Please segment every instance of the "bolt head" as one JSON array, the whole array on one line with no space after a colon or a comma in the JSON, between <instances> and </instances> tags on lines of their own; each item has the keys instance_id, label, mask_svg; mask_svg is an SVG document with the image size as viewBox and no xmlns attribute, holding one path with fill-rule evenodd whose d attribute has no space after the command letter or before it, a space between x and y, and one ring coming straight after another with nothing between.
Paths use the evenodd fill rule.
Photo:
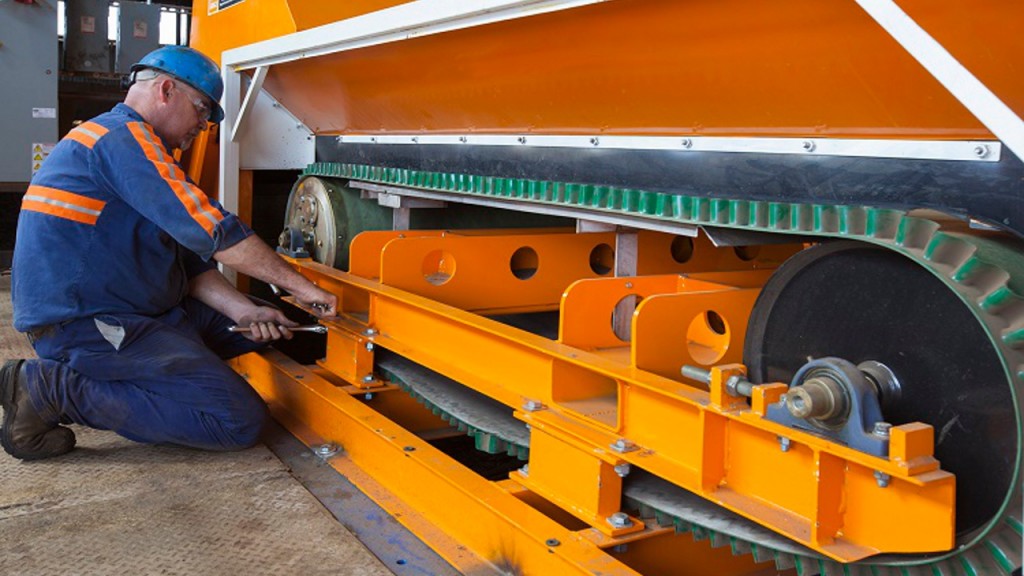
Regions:
<instances>
[{"instance_id":1,"label":"bolt head","mask_svg":"<svg viewBox=\"0 0 1024 576\"><path fill-rule=\"evenodd\" d=\"M316 447L314 451L320 457L325 458L329 457L338 452L338 445L331 443L325 443Z\"/></svg>"},{"instance_id":2,"label":"bolt head","mask_svg":"<svg viewBox=\"0 0 1024 576\"><path fill-rule=\"evenodd\" d=\"M692 140L688 138L684 138L681 143L684 148L688 149L692 147Z\"/></svg>"},{"instance_id":3,"label":"bolt head","mask_svg":"<svg viewBox=\"0 0 1024 576\"><path fill-rule=\"evenodd\" d=\"M877 470L873 473L877 484L880 488L886 488L889 484L892 477L888 474Z\"/></svg>"},{"instance_id":4,"label":"bolt head","mask_svg":"<svg viewBox=\"0 0 1024 576\"><path fill-rule=\"evenodd\" d=\"M363 377L363 382L373 382L374 378L372 374L368 374Z\"/></svg>"},{"instance_id":5,"label":"bolt head","mask_svg":"<svg viewBox=\"0 0 1024 576\"><path fill-rule=\"evenodd\" d=\"M637 449L636 444L632 441L624 438L620 438L610 445L610 448L614 451L619 453L623 453L631 451Z\"/></svg>"},{"instance_id":6,"label":"bolt head","mask_svg":"<svg viewBox=\"0 0 1024 576\"><path fill-rule=\"evenodd\" d=\"M989 147L985 145L979 145L974 148L974 153L976 157L980 158L984 158L988 156L990 151Z\"/></svg>"},{"instance_id":7,"label":"bolt head","mask_svg":"<svg viewBox=\"0 0 1024 576\"><path fill-rule=\"evenodd\" d=\"M742 381L742 377L738 375L734 375L727 379L726 384L726 389L727 393L733 396L737 396L739 395L737 390L738 384Z\"/></svg>"},{"instance_id":8,"label":"bolt head","mask_svg":"<svg viewBox=\"0 0 1024 576\"><path fill-rule=\"evenodd\" d=\"M779 436L779 442L780 448L782 452L787 452L790 448L791 442L789 438Z\"/></svg>"},{"instance_id":9,"label":"bolt head","mask_svg":"<svg viewBox=\"0 0 1024 576\"><path fill-rule=\"evenodd\" d=\"M882 437L888 438L890 435L892 424L887 422L875 422L873 429L873 434Z\"/></svg>"},{"instance_id":10,"label":"bolt head","mask_svg":"<svg viewBox=\"0 0 1024 576\"><path fill-rule=\"evenodd\" d=\"M616 512L606 519L613 528L625 528L633 525L632 521L627 514L620 512Z\"/></svg>"},{"instance_id":11,"label":"bolt head","mask_svg":"<svg viewBox=\"0 0 1024 576\"><path fill-rule=\"evenodd\" d=\"M620 477L624 478L629 475L631 471L631 467L629 463L625 463L614 466L614 470L616 474Z\"/></svg>"},{"instance_id":12,"label":"bolt head","mask_svg":"<svg viewBox=\"0 0 1024 576\"><path fill-rule=\"evenodd\" d=\"M558 539L552 538L545 540L545 545L549 546L550 547L555 547L560 546L561 542Z\"/></svg>"},{"instance_id":13,"label":"bolt head","mask_svg":"<svg viewBox=\"0 0 1024 576\"><path fill-rule=\"evenodd\" d=\"M523 409L529 412L533 412L538 411L543 409L544 407L543 403L535 400L527 400L523 405Z\"/></svg>"},{"instance_id":14,"label":"bolt head","mask_svg":"<svg viewBox=\"0 0 1024 576\"><path fill-rule=\"evenodd\" d=\"M374 349L374 344L371 342L367 342L365 345L365 349L372 352Z\"/></svg>"},{"instance_id":15,"label":"bolt head","mask_svg":"<svg viewBox=\"0 0 1024 576\"><path fill-rule=\"evenodd\" d=\"M802 143L802 147L805 151L809 152L813 152L816 148L816 144L812 141L808 140Z\"/></svg>"}]
</instances>

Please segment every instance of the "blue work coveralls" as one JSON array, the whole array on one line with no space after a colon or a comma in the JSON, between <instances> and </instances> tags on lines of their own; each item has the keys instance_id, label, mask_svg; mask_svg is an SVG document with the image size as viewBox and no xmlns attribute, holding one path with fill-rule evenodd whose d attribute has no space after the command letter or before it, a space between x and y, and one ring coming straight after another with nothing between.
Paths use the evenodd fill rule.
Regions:
<instances>
[{"instance_id":1,"label":"blue work coveralls","mask_svg":"<svg viewBox=\"0 0 1024 576\"><path fill-rule=\"evenodd\" d=\"M213 268L212 255L252 235L252 230L191 182L153 130L130 106L120 105L71 131L52 151L26 191L19 217L12 273L12 294L15 328L28 334L41 360L26 362L27 388L32 403L44 420L113 430L129 439L150 443L170 443L208 449L232 450L255 444L267 413L258 395L222 361L261 346L226 330L234 322L188 295L188 280Z\"/></svg>"}]
</instances>

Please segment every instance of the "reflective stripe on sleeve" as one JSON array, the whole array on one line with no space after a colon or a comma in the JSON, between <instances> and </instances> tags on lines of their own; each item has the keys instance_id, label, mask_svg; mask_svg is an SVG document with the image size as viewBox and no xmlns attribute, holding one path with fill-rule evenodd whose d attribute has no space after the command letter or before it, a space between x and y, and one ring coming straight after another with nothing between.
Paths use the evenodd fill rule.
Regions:
<instances>
[{"instance_id":1,"label":"reflective stripe on sleeve","mask_svg":"<svg viewBox=\"0 0 1024 576\"><path fill-rule=\"evenodd\" d=\"M58 189L34 185L30 185L22 201L22 210L34 211L89 225L95 225L106 203L102 201Z\"/></svg>"},{"instance_id":2,"label":"reflective stripe on sleeve","mask_svg":"<svg viewBox=\"0 0 1024 576\"><path fill-rule=\"evenodd\" d=\"M91 150L94 147L97 141L110 131L108 129L94 122L85 122L68 133L65 137L84 145Z\"/></svg>"},{"instance_id":3,"label":"reflective stripe on sleeve","mask_svg":"<svg viewBox=\"0 0 1024 576\"><path fill-rule=\"evenodd\" d=\"M223 219L223 215L210 204L206 195L199 188L186 181L184 173L148 126L139 122L133 122L128 124L129 129L147 157L151 162L193 219L212 237L217 224Z\"/></svg>"}]
</instances>

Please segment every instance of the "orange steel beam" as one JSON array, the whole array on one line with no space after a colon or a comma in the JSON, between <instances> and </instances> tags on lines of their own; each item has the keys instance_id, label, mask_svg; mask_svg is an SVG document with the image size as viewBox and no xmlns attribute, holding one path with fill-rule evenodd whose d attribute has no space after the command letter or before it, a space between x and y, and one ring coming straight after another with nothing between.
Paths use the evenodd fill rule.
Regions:
<instances>
[{"instance_id":1,"label":"orange steel beam","mask_svg":"<svg viewBox=\"0 0 1024 576\"><path fill-rule=\"evenodd\" d=\"M233 360L233 366L267 401L276 417L295 430L309 429L320 437L342 447L346 457L390 492L428 519L436 527L476 554L496 569L518 574L616 574L626 576L638 573L603 552L586 535L567 529L521 501L498 484L485 480L431 446L427 442L376 412L340 388L275 350L249 354ZM458 565L466 562L450 555L463 552L441 547L438 552ZM410 525L414 533L423 534L424 526Z\"/></svg>"},{"instance_id":2,"label":"orange steel beam","mask_svg":"<svg viewBox=\"0 0 1024 576\"><path fill-rule=\"evenodd\" d=\"M396 238L386 244L380 253L380 281L385 284L413 292L459 308L483 313L544 310L554 310L565 287L576 279L601 276L589 265L591 253L600 247L614 245L614 233L593 233L589 234L544 234L485 236L468 236L445 234L435 237L414 237Z\"/></svg>"},{"instance_id":3,"label":"orange steel beam","mask_svg":"<svg viewBox=\"0 0 1024 576\"><path fill-rule=\"evenodd\" d=\"M932 427L913 423L893 428L889 459L869 455L763 418L768 403L777 400L785 385L757 385L751 405L724 392L725 380L738 368L713 368L710 389L705 391L604 356L517 330L471 313L312 262L292 260L296 270L339 297L342 319L322 321L332 330L361 330L378 346L385 347L513 407L529 405L533 411L517 412L540 441L531 451L531 462L545 463L518 480L609 535L621 530L605 521L620 488L607 474L609 467L627 463L646 470L769 527L832 558L849 562L880 553L940 551L952 548L954 535L955 480L931 457ZM643 325L646 303L639 304L633 317L633 329ZM719 296L728 300L745 292L740 289L722 286ZM577 478L575 483L559 481L557 471ZM575 465L553 469L561 459ZM697 292L708 292L711 286L702 284ZM889 478L883 487L876 474Z\"/></svg>"}]
</instances>

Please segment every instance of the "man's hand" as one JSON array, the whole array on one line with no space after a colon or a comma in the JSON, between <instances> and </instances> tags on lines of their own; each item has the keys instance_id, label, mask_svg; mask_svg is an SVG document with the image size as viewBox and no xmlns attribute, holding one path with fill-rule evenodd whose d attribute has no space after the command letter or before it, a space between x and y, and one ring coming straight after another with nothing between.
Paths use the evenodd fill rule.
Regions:
<instances>
[{"instance_id":1,"label":"man's hand","mask_svg":"<svg viewBox=\"0 0 1024 576\"><path fill-rule=\"evenodd\" d=\"M293 293L298 301L303 304L312 308L318 317L331 317L337 315L337 296L321 289L310 283L301 295Z\"/></svg>"},{"instance_id":2,"label":"man's hand","mask_svg":"<svg viewBox=\"0 0 1024 576\"><path fill-rule=\"evenodd\" d=\"M242 334L247 338L257 342L268 342L280 339L292 339L293 333L287 328L297 326L298 323L289 319L279 310L270 307L254 306L252 310L241 317L237 321L238 326L248 326L250 331Z\"/></svg>"},{"instance_id":3,"label":"man's hand","mask_svg":"<svg viewBox=\"0 0 1024 576\"><path fill-rule=\"evenodd\" d=\"M337 297L319 288L295 270L254 234L237 243L214 254L215 259L237 271L282 288L292 294L301 304L313 308L319 317L337 316Z\"/></svg>"}]
</instances>

